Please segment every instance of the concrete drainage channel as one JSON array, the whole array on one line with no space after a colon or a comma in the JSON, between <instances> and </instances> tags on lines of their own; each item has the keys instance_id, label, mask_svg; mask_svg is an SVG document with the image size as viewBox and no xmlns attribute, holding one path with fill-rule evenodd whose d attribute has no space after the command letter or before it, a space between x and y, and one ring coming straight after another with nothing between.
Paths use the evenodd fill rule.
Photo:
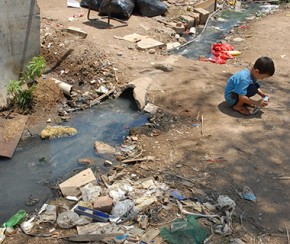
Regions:
<instances>
[{"instance_id":1,"label":"concrete drainage channel","mask_svg":"<svg viewBox=\"0 0 290 244\"><path fill-rule=\"evenodd\" d=\"M105 171L104 158L98 157L94 150L94 145L95 141L102 141L110 145L115 146L119 145L125 138L128 134L130 128L144 125L147 121L145 115L140 114L133 100L120 97L117 100L107 101L102 104L77 114L66 125L76 128L79 132L75 136L50 140L42 140L38 138L31 138L21 142L11 159L0 159L0 172L1 176L0 181L1 186L0 193L0 222L2 223L14 214L20 209L24 209L31 212L48 200L56 196L50 186L70 177L74 172L79 171L88 167L88 165L78 164L79 158L91 158L94 163L89 166L98 171Z\"/></svg>"}]
</instances>

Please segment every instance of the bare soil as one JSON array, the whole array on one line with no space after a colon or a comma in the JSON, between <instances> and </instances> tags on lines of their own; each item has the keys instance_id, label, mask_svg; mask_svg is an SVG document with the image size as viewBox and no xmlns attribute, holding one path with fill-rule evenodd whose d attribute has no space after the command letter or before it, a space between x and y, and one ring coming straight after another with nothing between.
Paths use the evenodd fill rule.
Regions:
<instances>
[{"instance_id":1,"label":"bare soil","mask_svg":"<svg viewBox=\"0 0 290 244\"><path fill-rule=\"evenodd\" d=\"M86 20L87 9L81 9L85 15L73 22L67 20L80 10L66 7L65 3L54 0L49 1L37 0L41 10L42 24L42 53L47 61L47 80L39 80L39 88L34 111L30 116L28 127L32 134L37 134L44 126L48 118L57 118L60 110L67 106L71 108L87 108L90 101L97 97L95 91L101 82L93 83L92 80L104 80L109 88L122 86L140 76L149 76L155 81L148 91L148 101L158 106L161 110L149 120L154 126L150 133L137 132L139 146L143 148L143 154L157 157L157 161L133 165L126 169L140 176L153 176L157 179L165 180L180 190L185 197L200 196L197 189L203 191L207 197L216 200L219 195L227 195L235 201L236 207L233 218L233 231L230 237L214 236L211 243L228 243L231 237L240 238L248 243L288 243L286 230L290 228L290 216L289 207L290 195L289 180L278 180L280 176L290 176L289 163L289 88L290 36L290 12L287 8L270 15L245 23L246 28L236 27L227 41L242 53L224 65L202 62L175 56L164 55L162 49L157 49L154 54L144 51L137 50L134 44L121 40L115 37L135 33L146 35L161 41L173 41L174 37L168 35L168 28L152 18L146 18L134 15L129 19L127 27L107 29L105 23L93 24ZM270 105L255 116L245 117L230 109L224 102L223 92L227 79L235 72L251 65L259 56L271 56L275 62L276 72L274 76L262 83L262 89L271 95ZM66 102L56 86L52 85L50 77L57 78L72 85L76 96L84 97L81 103L74 98ZM153 62L168 60L175 60L172 64L173 70L169 72L154 72ZM85 40L60 30L68 25L81 28L89 34ZM256 202L250 202L240 198L238 194L245 186L249 186L257 197ZM25 237L20 234L8 239L6 243L39 243L39 239ZM163 217L157 225L174 218L171 213L163 213ZM47 240L41 239L41 243L61 243L57 240ZM233 42L234 37L244 38L244 42Z\"/></svg>"}]
</instances>

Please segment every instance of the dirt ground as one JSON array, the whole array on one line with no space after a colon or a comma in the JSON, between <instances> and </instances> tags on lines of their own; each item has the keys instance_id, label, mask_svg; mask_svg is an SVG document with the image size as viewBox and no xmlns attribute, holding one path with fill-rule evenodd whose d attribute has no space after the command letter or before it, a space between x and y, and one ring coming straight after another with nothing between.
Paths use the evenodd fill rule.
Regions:
<instances>
[{"instance_id":1,"label":"dirt ground","mask_svg":"<svg viewBox=\"0 0 290 244\"><path fill-rule=\"evenodd\" d=\"M37 95L45 94L38 102L29 120L28 129L33 134L37 134L50 117L57 118L65 103L70 108L87 108L87 101L95 99L95 95L92 91L98 87L91 80L104 79L110 89L116 84L122 86L139 77L151 77L154 81L147 93L147 100L160 108L159 113L151 118L156 133L146 134L138 134L138 142L144 151L144 155L156 156L157 161L141 166L137 164L130 166L129 171L142 176L150 176L169 181L174 185L178 185L184 196L191 197L195 189L200 189L209 197L216 200L219 195L227 195L235 201L236 207L233 217L233 232L231 237L239 238L248 243L287 243L287 231L290 227L290 195L289 180L278 180L280 176L290 177L289 162L289 97L290 29L290 12L287 8L270 15L245 23L248 28L236 27L226 41L242 53L224 65L196 61L177 56L163 55L163 50L157 49L154 54L136 49L134 44L115 38L134 33L146 35L161 41L173 41L174 37L169 35L167 27L153 19L133 15L129 20L127 27L111 29L104 28L104 23L99 22L93 24L86 20L87 9L81 9L85 14L72 23L68 19L81 10L66 7L66 2L37 0L41 10L42 24L41 35L42 47L41 51L47 61L47 80L39 80L39 87L50 87ZM231 110L224 102L223 90L227 80L234 72L249 66L260 56L269 56L274 60L276 68L275 75L262 83L263 90L271 95L270 105L255 116L245 117ZM67 103L56 87L48 82L51 77L57 78L72 85L75 93L84 97L82 104L78 104L76 98ZM77 26L89 34L85 40L60 30L68 26ZM155 72L152 64L160 61L170 62L173 68L172 72ZM240 198L238 194L246 186L250 187L257 198L255 203ZM39 243L38 239L19 239L15 236L6 243ZM214 236L211 243L229 243L229 237ZM191 186L180 183L181 178L190 180ZM245 38L243 42L233 42L234 37ZM46 243L59 243L51 240Z\"/></svg>"}]
</instances>

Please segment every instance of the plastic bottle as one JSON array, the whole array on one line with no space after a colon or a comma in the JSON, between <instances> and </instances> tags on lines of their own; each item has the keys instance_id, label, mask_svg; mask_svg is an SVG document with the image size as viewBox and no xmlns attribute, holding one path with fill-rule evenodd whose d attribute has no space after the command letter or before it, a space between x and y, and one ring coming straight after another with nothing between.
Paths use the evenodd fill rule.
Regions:
<instances>
[{"instance_id":1,"label":"plastic bottle","mask_svg":"<svg viewBox=\"0 0 290 244\"><path fill-rule=\"evenodd\" d=\"M11 217L4 223L3 224L2 226L5 227L13 227L21 222L26 216L26 211L24 210L19 210L16 214Z\"/></svg>"}]
</instances>

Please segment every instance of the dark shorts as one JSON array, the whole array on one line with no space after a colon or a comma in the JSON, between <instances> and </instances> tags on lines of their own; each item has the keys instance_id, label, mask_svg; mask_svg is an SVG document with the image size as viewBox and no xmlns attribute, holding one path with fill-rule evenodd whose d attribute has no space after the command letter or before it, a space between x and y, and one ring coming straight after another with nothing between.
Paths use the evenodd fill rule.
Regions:
<instances>
[{"instance_id":1,"label":"dark shorts","mask_svg":"<svg viewBox=\"0 0 290 244\"><path fill-rule=\"evenodd\" d=\"M257 82L254 83L249 85L247 89L247 93L246 95L247 97L251 97L257 94L259 87L260 89L260 84ZM235 100L235 104L234 102L233 107L239 100L239 94L238 94L234 92L231 93L231 98Z\"/></svg>"}]
</instances>

